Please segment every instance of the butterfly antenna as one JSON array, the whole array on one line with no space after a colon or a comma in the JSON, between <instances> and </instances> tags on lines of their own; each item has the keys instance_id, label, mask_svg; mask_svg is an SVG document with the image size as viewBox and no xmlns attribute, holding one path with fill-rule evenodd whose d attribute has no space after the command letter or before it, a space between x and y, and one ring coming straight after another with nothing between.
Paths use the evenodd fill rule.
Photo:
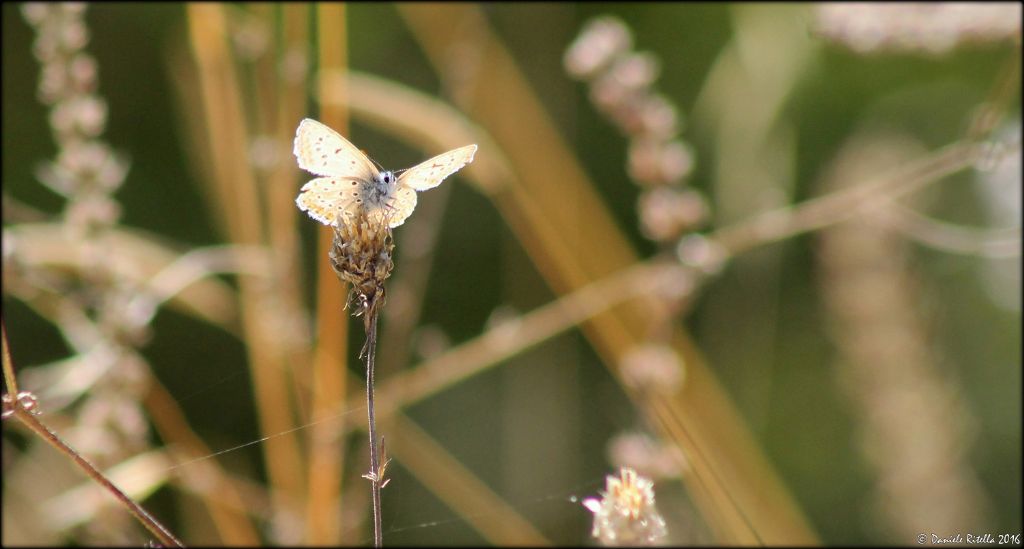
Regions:
<instances>
[{"instance_id":1,"label":"butterfly antenna","mask_svg":"<svg viewBox=\"0 0 1024 549\"><path fill-rule=\"evenodd\" d=\"M374 164L377 166L378 170L382 172L385 171L384 167L371 157L364 151L362 151L364 155L367 158Z\"/></svg>"}]
</instances>

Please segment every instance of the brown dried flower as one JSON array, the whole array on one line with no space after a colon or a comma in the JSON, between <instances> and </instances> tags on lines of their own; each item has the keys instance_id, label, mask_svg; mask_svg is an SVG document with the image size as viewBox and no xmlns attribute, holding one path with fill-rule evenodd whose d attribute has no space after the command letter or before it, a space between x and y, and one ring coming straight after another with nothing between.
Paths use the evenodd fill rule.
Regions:
<instances>
[{"instance_id":1,"label":"brown dried flower","mask_svg":"<svg viewBox=\"0 0 1024 549\"><path fill-rule=\"evenodd\" d=\"M667 535L665 521L655 506L653 484L651 480L638 475L632 468L622 468L618 477L612 475L606 476L606 490L602 492L600 499L590 498L583 501L583 505L594 514L593 537L597 538L602 545L609 546L636 545L653 545L664 541Z\"/></svg>"},{"instance_id":2,"label":"brown dried flower","mask_svg":"<svg viewBox=\"0 0 1024 549\"><path fill-rule=\"evenodd\" d=\"M390 275L393 268L393 256L392 251L394 247L392 232L386 220L374 219L362 215L354 218L347 217L337 223L334 229L335 236L329 255L332 267L341 280L350 283L352 287L349 296L349 306L354 307L356 315L365 314L367 321L383 303L385 294L384 282Z\"/></svg>"}]
</instances>

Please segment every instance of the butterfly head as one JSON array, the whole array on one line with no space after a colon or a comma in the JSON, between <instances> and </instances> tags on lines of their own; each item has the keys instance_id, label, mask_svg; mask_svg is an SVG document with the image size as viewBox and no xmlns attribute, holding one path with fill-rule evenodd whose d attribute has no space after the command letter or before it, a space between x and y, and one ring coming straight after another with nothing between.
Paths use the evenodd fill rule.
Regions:
<instances>
[{"instance_id":1,"label":"butterfly head","mask_svg":"<svg viewBox=\"0 0 1024 549\"><path fill-rule=\"evenodd\" d=\"M375 189L375 197L384 200L392 195L397 184L397 179L393 171L381 171L374 182Z\"/></svg>"}]
</instances>

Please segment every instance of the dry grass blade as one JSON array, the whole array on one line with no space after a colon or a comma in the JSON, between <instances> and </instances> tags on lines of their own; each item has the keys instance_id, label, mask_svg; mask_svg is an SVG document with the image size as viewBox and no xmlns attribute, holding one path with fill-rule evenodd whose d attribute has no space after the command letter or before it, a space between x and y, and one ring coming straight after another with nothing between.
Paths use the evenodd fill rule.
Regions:
<instances>
[{"instance_id":1,"label":"dry grass blade","mask_svg":"<svg viewBox=\"0 0 1024 549\"><path fill-rule=\"evenodd\" d=\"M515 178L508 161L492 138L480 127L474 124L463 114L445 102L392 81L357 71L323 71L319 77L324 106L342 105L351 110L354 115L383 130L391 133L428 151L447 150L469 142L476 142L486 154L478 154L474 161L459 173L469 178L485 194L504 192Z\"/></svg>"},{"instance_id":2,"label":"dry grass blade","mask_svg":"<svg viewBox=\"0 0 1024 549\"><path fill-rule=\"evenodd\" d=\"M304 295L305 268L300 258L300 235L293 205L295 189L299 186L299 176L287 152L294 137L294 125L306 113L308 74L306 63L308 57L310 4L281 4L256 3L246 6L249 10L232 34L237 48L242 35L257 35L253 42L263 47L253 47L250 79L243 95L252 100L249 110L255 120L251 156L265 204L267 245L273 262L268 272L273 285L273 299L278 301L282 325L290 327L291 337L284 338L284 350L292 366L287 372L294 380L294 396L298 408L307 416L311 369L298 366L311 364L310 335L304 328L307 313ZM246 61L245 48L240 48L239 57ZM274 28L279 20L281 28L279 35Z\"/></svg>"},{"instance_id":3,"label":"dry grass blade","mask_svg":"<svg viewBox=\"0 0 1024 549\"><path fill-rule=\"evenodd\" d=\"M115 465L106 468L104 474L128 496L137 500L144 500L167 482L167 472L171 462L165 451L157 450L135 455ZM62 529L68 529L93 520L107 508L115 505L115 501L106 494L101 486L91 481L86 481L68 490L42 503L42 511Z\"/></svg>"},{"instance_id":4,"label":"dry grass blade","mask_svg":"<svg viewBox=\"0 0 1024 549\"><path fill-rule=\"evenodd\" d=\"M538 99L475 5L401 5L400 11L436 68L443 73L448 50L461 39L456 33L435 32L439 28L470 28L487 35L483 56L489 61L480 68L468 105L471 114L490 130L513 163L522 184L497 197L498 205L545 278L561 294L636 262L636 255L619 232L571 152L545 114ZM723 541L734 543L813 543L817 538L760 450L726 394L681 330L673 343L687 363L688 381L676 396L634 400L662 430L662 434L685 450L694 472L685 479L704 515ZM604 314L583 325L584 332L611 369L626 350L643 340L651 310L633 305ZM471 24L451 25L468 20Z\"/></svg>"},{"instance_id":5,"label":"dry grass blade","mask_svg":"<svg viewBox=\"0 0 1024 549\"><path fill-rule=\"evenodd\" d=\"M500 363L586 321L594 316L652 291L658 277L672 275L683 268L670 265L661 267L644 264L638 264L592 283L516 319L500 324L477 337L459 345L413 369L404 371L389 378L378 390L381 415L396 412Z\"/></svg>"},{"instance_id":6,"label":"dry grass blade","mask_svg":"<svg viewBox=\"0 0 1024 549\"><path fill-rule=\"evenodd\" d=\"M190 463L188 467L180 469L181 483L200 498L220 536L219 543L230 546L253 546L259 544L260 537L252 521L247 518L245 500L229 475L211 459ZM190 427L182 410L174 399L158 381L152 380L145 404L162 439L182 453L184 460L194 460L213 454L211 450Z\"/></svg>"},{"instance_id":7,"label":"dry grass blade","mask_svg":"<svg viewBox=\"0 0 1024 549\"><path fill-rule=\"evenodd\" d=\"M212 174L211 182L216 189L218 211L224 219L227 235L233 242L260 245L264 233L255 177L247 160L249 151L246 126L234 63L227 49L224 6L211 4L190 4L187 13L190 41L196 65L202 116L208 136L205 140L213 149L210 155ZM301 458L295 427L294 410L289 394L290 381L286 364L287 353L278 338L272 337L269 321L282 313L264 285L258 285L249 277L240 277L240 302L243 331L252 370L261 430L266 434L286 433L263 444L277 518L284 519L292 515L294 503L303 500L305 463Z\"/></svg>"},{"instance_id":8,"label":"dry grass blade","mask_svg":"<svg viewBox=\"0 0 1024 549\"><path fill-rule=\"evenodd\" d=\"M164 546L184 547L184 546L173 534L101 472L88 460L72 448L59 436L36 417L40 412L35 396L30 393L11 392L3 395L3 420L17 419L19 423L30 430L41 439L48 443L69 459L91 478L92 482L85 489L94 489L98 486L107 492L103 497L112 496ZM18 390L10 353L5 323L0 320L0 352L3 362L4 385L8 389ZM160 468L147 467L148 471L161 478L146 483L152 490L163 482ZM67 505L52 508L50 513L63 510Z\"/></svg>"},{"instance_id":9,"label":"dry grass blade","mask_svg":"<svg viewBox=\"0 0 1024 549\"><path fill-rule=\"evenodd\" d=\"M469 341L418 367L392 376L378 388L378 410L398 443L391 445L397 459L422 482L436 493L492 543L498 544L547 543L532 528L518 527L509 529L504 525L520 525L524 522L512 508L504 503L426 434L412 428L399 410L482 371L585 321L588 318L650 289L656 279L681 269L677 266L656 267L640 264L583 288L514 321L496 327L477 338ZM346 422L346 430L365 428L363 421ZM488 508L487 516L476 516L475 509ZM467 501L477 502L485 506L467 505ZM414 444L407 443L410 437L420 441ZM351 395L351 400L358 400L359 395Z\"/></svg>"},{"instance_id":10,"label":"dry grass blade","mask_svg":"<svg viewBox=\"0 0 1024 549\"><path fill-rule=\"evenodd\" d=\"M199 251L184 255L140 231L113 228L100 237L100 244L104 249L116 251L107 256L107 265L119 276L134 283L156 299L167 299L170 307L212 323L223 325L229 330L237 318L233 291L228 285L209 275L218 270L238 270L256 273L263 268L264 263L258 255L241 254L236 255L225 249L219 258L209 256L205 259L198 258ZM19 248L19 260L29 267L52 267L78 271L82 254L77 252L82 243L69 237L59 224L19 224L5 229L11 238L10 242Z\"/></svg>"},{"instance_id":11,"label":"dry grass blade","mask_svg":"<svg viewBox=\"0 0 1024 549\"><path fill-rule=\"evenodd\" d=\"M792 206L788 206L767 212L715 231L712 238L732 254L741 253L755 247L825 227L851 218L881 204L885 204L958 171L974 164L981 157L982 149L978 144L958 142L910 161L848 189L836 192Z\"/></svg>"},{"instance_id":12,"label":"dry grass blade","mask_svg":"<svg viewBox=\"0 0 1024 549\"><path fill-rule=\"evenodd\" d=\"M490 141L484 133L467 121L447 104L376 77L356 73L324 72L320 79L325 101L329 104L340 103L342 89L350 99L350 107L355 114L397 134L407 140L419 143L427 150L449 148L468 141L478 143L490 152L481 156L463 172L486 191L496 192L510 181L510 173L497 148L489 147ZM436 491L439 497L448 502L464 500L469 493L471 501L494 501L487 519L463 515L466 520L494 543L512 543L523 540L523 534L505 535L510 532L503 528L495 529L494 524L521 524L525 523L512 509L494 496L479 479L445 453L435 443L419 447L416 452L397 451L396 455L419 480ZM363 423L351 423L346 423L346 430L366 428ZM430 463L455 464L451 467L429 467ZM457 504L452 507L459 512L466 510L465 505ZM420 475L427 471L435 477L429 479ZM541 543L542 537L534 537L532 543ZM384 386L395 387L390 381ZM448 376L447 384L454 379ZM385 412L390 406L385 402Z\"/></svg>"},{"instance_id":13,"label":"dry grass blade","mask_svg":"<svg viewBox=\"0 0 1024 549\"><path fill-rule=\"evenodd\" d=\"M385 425L394 438L390 438L388 447L405 466L412 473L491 543L495 545L524 546L552 545L545 537L447 451L411 421L400 416L394 416Z\"/></svg>"},{"instance_id":14,"label":"dry grass blade","mask_svg":"<svg viewBox=\"0 0 1024 549\"><path fill-rule=\"evenodd\" d=\"M1011 258L1020 256L1022 247L1022 232L1020 227L1000 229L985 229L964 227L930 218L910 208L895 203L879 209L872 214L874 218L884 225L921 244L949 253L976 255L989 258Z\"/></svg>"},{"instance_id":15,"label":"dry grass blade","mask_svg":"<svg viewBox=\"0 0 1024 549\"><path fill-rule=\"evenodd\" d=\"M330 264L327 252L332 246L333 234L329 227L318 227L316 308L316 346L314 351L311 417L316 417L344 402L347 385L346 371L348 343L344 285L339 282ZM342 493L345 439L338 435L338 424L326 422L309 429L310 466L308 482L307 527L306 539L310 544L341 544L340 515L343 500ZM318 70L343 70L347 64L346 8L343 4L318 5L315 13L318 32ZM319 117L333 127L343 131L347 128L347 112L342 106L325 105ZM291 188L287 204L293 216L295 188ZM324 96L322 85L317 95Z\"/></svg>"}]
</instances>

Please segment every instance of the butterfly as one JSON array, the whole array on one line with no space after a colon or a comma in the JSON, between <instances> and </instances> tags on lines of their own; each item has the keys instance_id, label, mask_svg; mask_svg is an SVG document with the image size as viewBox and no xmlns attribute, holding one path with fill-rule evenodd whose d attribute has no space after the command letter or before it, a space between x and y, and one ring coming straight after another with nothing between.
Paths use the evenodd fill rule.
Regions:
<instances>
[{"instance_id":1,"label":"butterfly","mask_svg":"<svg viewBox=\"0 0 1024 549\"><path fill-rule=\"evenodd\" d=\"M435 188L446 178L472 161L477 148L475 143L443 153L404 171L398 177L393 171L380 171L369 157L338 133L320 122L307 118L301 121L297 129L293 151L300 168L319 176L303 185L296 200L297 207L321 223L335 226L346 217L352 220L362 214L373 220L386 221L391 228L401 226L415 208L417 201L416 192Z\"/></svg>"}]
</instances>

